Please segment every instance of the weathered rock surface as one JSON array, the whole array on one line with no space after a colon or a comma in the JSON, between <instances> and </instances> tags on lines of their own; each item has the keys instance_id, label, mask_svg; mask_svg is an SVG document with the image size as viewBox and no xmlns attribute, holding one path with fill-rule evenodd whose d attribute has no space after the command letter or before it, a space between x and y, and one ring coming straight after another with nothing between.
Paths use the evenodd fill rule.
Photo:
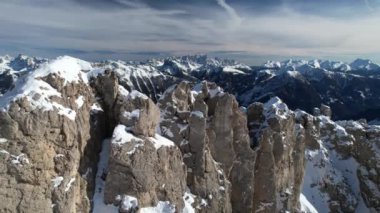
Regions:
<instances>
[{"instance_id":1,"label":"weathered rock surface","mask_svg":"<svg viewBox=\"0 0 380 213\"><path fill-rule=\"evenodd\" d=\"M321 109L316 110L316 116L312 116L302 111L291 111L276 97L264 104L256 103L249 106L247 110L249 130L252 141L252 146L257 152L255 175L255 182L254 201L256 210L273 212L284 211L304 211L309 212L329 210L339 212L378 212L378 205L379 185L377 181L378 167L379 127L369 125L364 121L343 121L335 122L330 120L331 112L328 106L321 106ZM298 204L300 193L314 205L313 209L306 210L305 203Z\"/></svg>"},{"instance_id":2,"label":"weathered rock surface","mask_svg":"<svg viewBox=\"0 0 380 213\"><path fill-rule=\"evenodd\" d=\"M278 98L273 98L265 104L255 103L248 107L247 111L248 117L248 122L251 135L253 138L253 145L257 151L257 157L255 165L254 196L254 211L275 212L289 211L294 212L300 211L299 206L299 199L304 172L305 132L305 127L297 121L295 114L289 110L285 104Z\"/></svg>"},{"instance_id":3,"label":"weathered rock surface","mask_svg":"<svg viewBox=\"0 0 380 213\"><path fill-rule=\"evenodd\" d=\"M182 82L169 88L155 104L150 97L158 97L165 83L155 90L154 84L141 86L137 77L120 81L124 72L140 73L129 69L127 65L111 64L102 70L92 68L90 64L67 56L40 66L37 70L18 77L14 83L14 89L8 88L0 100L0 156L0 212L102 212L95 203L101 203L106 212L142 212L146 211L173 212L311 212L317 211L348 212L380 212L379 165L380 127L368 125L364 120L332 122L330 107L322 105L313 116L302 111L291 111L279 98L273 98L265 103L253 103L247 109L240 108L234 96L224 92L214 83L204 82L194 85L188 82ZM102 156L109 162L102 167L97 167L102 140L112 136L108 142L103 142ZM161 71L184 75L180 69L171 70L164 64ZM134 90L133 86L145 88L148 92L147 96ZM174 77L167 82L176 81ZM96 181L101 179L101 186Z\"/></svg>"},{"instance_id":4,"label":"weathered rock surface","mask_svg":"<svg viewBox=\"0 0 380 213\"><path fill-rule=\"evenodd\" d=\"M105 203L110 204L115 204L120 206L120 211L124 211L128 212L134 210L122 205L124 197L136 197L139 208L150 206L155 206L161 201L169 202L171 206L179 211L183 209L184 205L183 198L186 188L186 169L183 163L181 152L175 144L167 139L155 134L155 132L159 117L159 111L156 105L146 96L136 91L129 93L124 88L120 88L113 109L121 114L115 116L120 124L115 128L111 142L111 147L108 171L104 193Z\"/></svg>"},{"instance_id":5,"label":"weathered rock surface","mask_svg":"<svg viewBox=\"0 0 380 213\"><path fill-rule=\"evenodd\" d=\"M138 201L139 207L143 207L156 206L159 201L169 201L171 205L179 211L183 209L184 205L183 198L186 188L186 169L182 162L182 156L180 150L176 147L174 143L160 136L149 137L147 136L136 137L127 132L127 127L123 125L118 125L115 130L113 138L111 142L111 150L108 171L105 188L105 202L108 204L123 202L119 197L128 196L136 197ZM130 136L131 140L125 139L126 134ZM121 206L120 210L128 210Z\"/></svg>"},{"instance_id":6,"label":"weathered rock surface","mask_svg":"<svg viewBox=\"0 0 380 213\"><path fill-rule=\"evenodd\" d=\"M93 180L96 169L97 153L100 148L100 142L102 138L102 115L100 111L96 113L91 111L91 107L95 101L93 94L89 86L83 78L81 67L69 70L64 66L58 68L63 72L68 71L78 80L69 81L57 72L54 72L54 66L63 61L75 61L71 58L64 57L42 68L35 73L48 71L47 75L36 77L31 74L16 82L25 84L22 91L27 91L29 85L44 85L24 95L14 101L9 102L8 109L0 113L0 137L2 141L0 145L0 206L0 212L87 212L91 210L90 196L93 192L94 184ZM49 97L37 93L31 96L39 88L47 94L55 90L57 94ZM2 98L2 102L9 97L8 96ZM46 105L35 106L42 103Z\"/></svg>"},{"instance_id":7,"label":"weathered rock surface","mask_svg":"<svg viewBox=\"0 0 380 213\"><path fill-rule=\"evenodd\" d=\"M205 212L211 212L215 211L222 212L230 212L231 208L229 200L229 194L230 186L225 174L218 163L212 157L209 149L206 128L207 105L202 100L198 100L203 107L195 108L191 105L194 98L192 93L190 84L183 82L167 90L160 100L159 105L162 112L160 127L160 131L165 135L172 139L181 149L184 158L184 162L187 166L187 184L193 194L195 194L198 198L196 205Z\"/></svg>"},{"instance_id":8,"label":"weathered rock surface","mask_svg":"<svg viewBox=\"0 0 380 213\"><path fill-rule=\"evenodd\" d=\"M214 212L250 211L252 204L254 152L249 147L249 137L245 117L238 107L238 105L234 97L221 91L216 85L205 82L196 86L194 91L189 83L183 82L169 89L168 89L159 102L162 113L160 125L160 131L165 135L172 139L181 149L184 156L184 161L188 168L188 179L187 183L193 194L207 200L207 205L201 211Z\"/></svg>"},{"instance_id":9,"label":"weathered rock surface","mask_svg":"<svg viewBox=\"0 0 380 213\"><path fill-rule=\"evenodd\" d=\"M315 206L318 211L325 209L338 212L379 212L379 206L378 202L380 193L379 192L380 186L378 180L379 157L378 150L380 140L379 135L380 128L377 126L370 126L364 121L342 121L334 122L328 117L332 114L328 114L312 117L317 126L317 134L315 135L318 146L312 145L307 146L306 156L307 160L306 173L303 188L303 193L308 193L308 198Z\"/></svg>"}]
</instances>

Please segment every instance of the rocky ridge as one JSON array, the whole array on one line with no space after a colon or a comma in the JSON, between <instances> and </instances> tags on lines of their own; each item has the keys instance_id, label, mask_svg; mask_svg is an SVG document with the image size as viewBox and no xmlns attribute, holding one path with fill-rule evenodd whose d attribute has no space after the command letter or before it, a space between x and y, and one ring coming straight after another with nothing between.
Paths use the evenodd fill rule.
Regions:
<instances>
[{"instance_id":1,"label":"rocky ridge","mask_svg":"<svg viewBox=\"0 0 380 213\"><path fill-rule=\"evenodd\" d=\"M93 175L96 170L96 164L100 147L100 142L103 137L102 128L102 113L96 113L92 110L96 100L84 74L81 70L90 65L72 58L65 57L60 59L18 79L16 88L5 94L0 101L3 108L0 115L1 161L1 200L2 198L0 212L85 212L91 210L91 204L90 200L94 190ZM72 78L61 73L70 72ZM70 64L71 66L61 66L63 62Z\"/></svg>"},{"instance_id":2,"label":"rocky ridge","mask_svg":"<svg viewBox=\"0 0 380 213\"><path fill-rule=\"evenodd\" d=\"M322 104L329 105L334 112L333 119L335 120L367 118L369 121L379 119L380 108L379 103L380 91L377 86L380 80L380 72L379 65L369 60L359 59L349 64L340 61L318 60L304 60L270 61L260 66L248 66L232 60L224 60L216 58L211 58L204 55L197 55L193 56L171 57L163 59L154 59L144 62L107 61L92 63L93 67L99 70L108 69L114 71L118 78L120 84L128 90L137 90L149 96L155 103L167 88L184 80L196 83L205 80L217 83L226 91L235 95L240 105L247 107L254 102L266 102L273 97L280 97L292 110L300 109L312 114L314 107L318 107ZM21 55L15 58L8 56L0 57L0 95L14 87L14 82L21 76L43 64L48 60ZM307 99L301 99L297 97L314 97Z\"/></svg>"},{"instance_id":3,"label":"rocky ridge","mask_svg":"<svg viewBox=\"0 0 380 213\"><path fill-rule=\"evenodd\" d=\"M0 117L0 144L1 188L0 199L6 201L0 204L0 212L136 212L313 212L317 211L376 212L380 210L379 175L379 157L380 127L367 124L364 120L335 122L331 120L332 113L328 106L322 106L312 115L300 110L292 111L278 98L272 98L264 103L252 103L246 108L240 107L235 97L213 83L204 81L196 84L186 81L173 85L160 96L156 105L152 99L152 93L143 94L126 86L129 81L121 77L121 71L113 71L106 67L102 68L71 57L63 57L45 63L15 80L15 87L7 91L0 99L2 110Z\"/></svg>"}]
</instances>

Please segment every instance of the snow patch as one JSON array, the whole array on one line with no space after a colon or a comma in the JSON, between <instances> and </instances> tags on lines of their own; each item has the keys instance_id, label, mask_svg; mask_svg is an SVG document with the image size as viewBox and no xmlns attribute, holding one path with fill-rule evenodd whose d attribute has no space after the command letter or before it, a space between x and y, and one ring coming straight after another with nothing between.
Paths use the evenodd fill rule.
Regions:
<instances>
[{"instance_id":1,"label":"snow patch","mask_svg":"<svg viewBox=\"0 0 380 213\"><path fill-rule=\"evenodd\" d=\"M138 208L138 202L137 198L133 197L134 196L124 195L122 198L120 206L120 209L126 212L130 211L128 210L133 210Z\"/></svg>"},{"instance_id":2,"label":"snow patch","mask_svg":"<svg viewBox=\"0 0 380 213\"><path fill-rule=\"evenodd\" d=\"M135 141L136 142L142 142L142 139L139 138L135 136L131 133L127 132L127 128L125 125L119 124L114 130L112 138L112 143L119 144L123 144L129 142Z\"/></svg>"},{"instance_id":3,"label":"snow patch","mask_svg":"<svg viewBox=\"0 0 380 213\"><path fill-rule=\"evenodd\" d=\"M15 155L11 155L12 158L11 163L17 165L21 166L25 164L29 164L30 163L28 158L24 156L26 155L22 153L21 154L17 156Z\"/></svg>"},{"instance_id":4,"label":"snow patch","mask_svg":"<svg viewBox=\"0 0 380 213\"><path fill-rule=\"evenodd\" d=\"M55 188L59 187L64 179L62 176L57 176L59 177L56 177L51 180L53 183L53 187Z\"/></svg>"},{"instance_id":5,"label":"snow patch","mask_svg":"<svg viewBox=\"0 0 380 213\"><path fill-rule=\"evenodd\" d=\"M5 93L0 100L0 108L8 109L11 102L19 99L26 98L30 104L32 109L41 109L44 111L50 111L56 108L60 114L68 117L69 119L74 120L76 115L74 111L50 100L54 97L62 98L61 93L59 92L49 84L41 79L51 74L55 74L64 79L64 86L68 83L77 83L81 82L88 83L87 77L83 71L92 69L91 64L87 62L67 56L63 56L56 59L49 63L43 63L35 70L22 77L18 78L13 89Z\"/></svg>"},{"instance_id":6,"label":"snow patch","mask_svg":"<svg viewBox=\"0 0 380 213\"><path fill-rule=\"evenodd\" d=\"M84 102L84 97L83 96L79 96L75 101L76 105L77 103L77 108L79 109L83 106Z\"/></svg>"},{"instance_id":7,"label":"snow patch","mask_svg":"<svg viewBox=\"0 0 380 213\"><path fill-rule=\"evenodd\" d=\"M70 189L75 180L75 178L71 178L70 180L66 185L65 192L68 192Z\"/></svg>"},{"instance_id":8,"label":"snow patch","mask_svg":"<svg viewBox=\"0 0 380 213\"><path fill-rule=\"evenodd\" d=\"M99 104L95 103L91 106L91 111L96 113L101 111L102 113L104 111L100 106Z\"/></svg>"},{"instance_id":9,"label":"snow patch","mask_svg":"<svg viewBox=\"0 0 380 213\"><path fill-rule=\"evenodd\" d=\"M133 90L129 95L129 97L133 100L137 98L141 98L146 100L149 99L146 95L136 90Z\"/></svg>"},{"instance_id":10,"label":"snow patch","mask_svg":"<svg viewBox=\"0 0 380 213\"><path fill-rule=\"evenodd\" d=\"M209 94L210 98L214 98L216 95L220 95L224 94L223 90L218 85L215 89L211 89L209 90Z\"/></svg>"},{"instance_id":11,"label":"snow patch","mask_svg":"<svg viewBox=\"0 0 380 213\"><path fill-rule=\"evenodd\" d=\"M11 154L7 151L3 149L1 149L0 152L2 154L8 155Z\"/></svg>"},{"instance_id":12,"label":"snow patch","mask_svg":"<svg viewBox=\"0 0 380 213\"><path fill-rule=\"evenodd\" d=\"M105 178L108 168L108 163L111 145L110 143L110 139L107 139L103 141L101 151L99 155L99 160L97 168L97 172L95 182L95 192L93 198L93 202L94 206L93 209L93 213L103 213L107 212L111 213L112 212L116 213L119 212L117 207L113 205L106 205L104 202L104 196Z\"/></svg>"},{"instance_id":13,"label":"snow patch","mask_svg":"<svg viewBox=\"0 0 380 213\"><path fill-rule=\"evenodd\" d=\"M76 112L73 110L69 108L67 108L61 105L54 102L53 101L52 106L54 106L57 110L58 108L58 114L61 115L65 116L71 120L73 120L74 121L76 117Z\"/></svg>"},{"instance_id":14,"label":"snow patch","mask_svg":"<svg viewBox=\"0 0 380 213\"><path fill-rule=\"evenodd\" d=\"M129 91L124 88L123 86L119 85L118 90L119 90L119 94L125 97L127 97L129 95Z\"/></svg>"},{"instance_id":15,"label":"snow patch","mask_svg":"<svg viewBox=\"0 0 380 213\"><path fill-rule=\"evenodd\" d=\"M318 213L318 212L313 205L309 202L305 196L301 193L300 196L301 212L306 213Z\"/></svg>"},{"instance_id":16,"label":"snow patch","mask_svg":"<svg viewBox=\"0 0 380 213\"><path fill-rule=\"evenodd\" d=\"M132 119L133 118L138 119L140 116L140 109L136 109L131 112L126 111L122 113L123 117L124 117L128 119Z\"/></svg>"},{"instance_id":17,"label":"snow patch","mask_svg":"<svg viewBox=\"0 0 380 213\"><path fill-rule=\"evenodd\" d=\"M175 146L175 143L172 141L158 134L155 134L155 137L149 137L150 140L153 144L156 149L158 149L162 147L166 147Z\"/></svg>"},{"instance_id":18,"label":"snow patch","mask_svg":"<svg viewBox=\"0 0 380 213\"><path fill-rule=\"evenodd\" d=\"M7 143L9 141L5 138L0 138L0 144L3 143Z\"/></svg>"},{"instance_id":19,"label":"snow patch","mask_svg":"<svg viewBox=\"0 0 380 213\"><path fill-rule=\"evenodd\" d=\"M127 152L128 155L134 154L138 147L143 146L143 142L144 142L142 139L135 136L131 133L127 132L127 127L123 125L119 124L114 130L112 139L112 143L115 144L122 145L122 144L134 142L133 146L130 151Z\"/></svg>"},{"instance_id":20,"label":"snow patch","mask_svg":"<svg viewBox=\"0 0 380 213\"><path fill-rule=\"evenodd\" d=\"M60 186L64 178L61 176L59 176L54 178L50 181L53 182L53 187L56 188Z\"/></svg>"},{"instance_id":21,"label":"snow patch","mask_svg":"<svg viewBox=\"0 0 380 213\"><path fill-rule=\"evenodd\" d=\"M365 129L363 125L356 121L336 121L337 124L344 127L344 128L352 130L363 130Z\"/></svg>"},{"instance_id":22,"label":"snow patch","mask_svg":"<svg viewBox=\"0 0 380 213\"><path fill-rule=\"evenodd\" d=\"M170 202L168 201L159 201L155 207L145 207L140 209L140 213L175 213L175 205L170 204Z\"/></svg>"},{"instance_id":23,"label":"snow patch","mask_svg":"<svg viewBox=\"0 0 380 213\"><path fill-rule=\"evenodd\" d=\"M68 56L61 56L49 63L42 64L38 69L33 72L35 78L44 77L50 74L56 74L65 80L64 85L68 83L73 83L71 82L77 83L81 81L88 83L87 75L82 71L89 71L93 69L90 63L79 59Z\"/></svg>"},{"instance_id":24,"label":"snow patch","mask_svg":"<svg viewBox=\"0 0 380 213\"><path fill-rule=\"evenodd\" d=\"M264 113L267 120L273 116L277 116L283 119L287 119L289 115L290 112L286 104L282 102L281 98L275 97L273 98L272 98L267 102L264 105Z\"/></svg>"},{"instance_id":25,"label":"snow patch","mask_svg":"<svg viewBox=\"0 0 380 213\"><path fill-rule=\"evenodd\" d=\"M292 77L296 78L301 75L298 71L287 71L287 74Z\"/></svg>"},{"instance_id":26,"label":"snow patch","mask_svg":"<svg viewBox=\"0 0 380 213\"><path fill-rule=\"evenodd\" d=\"M189 188L185 193L183 197L183 200L185 205L182 212L185 213L195 213L195 210L193 206L192 205L195 201L196 196L190 192Z\"/></svg>"},{"instance_id":27,"label":"snow patch","mask_svg":"<svg viewBox=\"0 0 380 213\"><path fill-rule=\"evenodd\" d=\"M208 205L208 204L207 200L202 198L200 203L197 207L197 209L201 209L201 208L209 206Z\"/></svg>"},{"instance_id":28,"label":"snow patch","mask_svg":"<svg viewBox=\"0 0 380 213\"><path fill-rule=\"evenodd\" d=\"M226 72L236 74L246 74L242 71L237 69L233 66L226 66L224 67L223 68L223 72Z\"/></svg>"},{"instance_id":29,"label":"snow patch","mask_svg":"<svg viewBox=\"0 0 380 213\"><path fill-rule=\"evenodd\" d=\"M303 188L302 189L302 193L305 197L314 207L317 211L322 212L326 211L329 207L331 200L328 194L324 192L323 188L328 184L337 186L340 185L337 189L339 193L344 194L347 198L347 202L352 205L357 205L356 211L359 212L370 212L369 211L364 202L360 190L360 184L357 176L357 172L359 164L354 158L344 158L338 153L335 150L326 148L332 146L328 140L324 141L319 141L320 149L316 150L306 150L305 153L307 161L306 166Z\"/></svg>"}]
</instances>

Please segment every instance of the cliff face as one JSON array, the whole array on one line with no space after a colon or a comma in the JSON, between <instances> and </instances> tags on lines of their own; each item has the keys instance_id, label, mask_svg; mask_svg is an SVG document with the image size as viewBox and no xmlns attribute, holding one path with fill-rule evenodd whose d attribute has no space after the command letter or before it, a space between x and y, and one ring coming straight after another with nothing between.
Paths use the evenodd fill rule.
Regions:
<instances>
[{"instance_id":1,"label":"cliff face","mask_svg":"<svg viewBox=\"0 0 380 213\"><path fill-rule=\"evenodd\" d=\"M249 106L247 110L249 124L251 136L254 141L253 145L257 153L257 157L255 165L254 196L254 207L256 211L278 212L287 210L293 212L299 211L299 199L304 172L304 157L306 142L305 132L309 130L312 126L303 125L294 112L290 111L284 103L278 98L274 98L265 104L255 103Z\"/></svg>"},{"instance_id":2,"label":"cliff face","mask_svg":"<svg viewBox=\"0 0 380 213\"><path fill-rule=\"evenodd\" d=\"M233 95L226 93L215 84L206 81L195 84L184 81L167 89L155 104L146 94L124 88L125 79L119 83L120 73L92 68L91 64L67 56L47 63L17 79L14 88L0 97L0 105L3 109L0 114L0 200L0 212L258 212L313 212L326 210L348 212L380 212L379 171L380 127L368 125L365 121L332 121L330 107L322 106L311 115L299 110L292 111L278 98L273 98L265 103L253 103L247 108L241 108Z\"/></svg>"},{"instance_id":3,"label":"cliff face","mask_svg":"<svg viewBox=\"0 0 380 213\"><path fill-rule=\"evenodd\" d=\"M303 191L310 195L310 201L314 202L316 208L321 209L327 208L334 211L353 212L379 212L379 184L378 180L379 160L379 148L380 142L379 133L380 127L368 125L365 121L342 121L334 122L329 118L329 114L314 116L314 120L318 125L318 130L317 140L314 146L309 146L306 152L307 163Z\"/></svg>"},{"instance_id":4,"label":"cliff face","mask_svg":"<svg viewBox=\"0 0 380 213\"><path fill-rule=\"evenodd\" d=\"M248 130L246 124L246 118L240 110L234 97L229 94L222 92L220 88L213 84L205 82L198 84L193 91L189 83L183 82L166 90L159 103L159 105L162 111L162 115L159 129L163 135L171 139L180 147L184 157L184 161L188 168L187 173L187 184L193 194L205 201L202 211L207 212L249 211L252 207L253 177L254 152L249 147L249 139Z\"/></svg>"},{"instance_id":5,"label":"cliff face","mask_svg":"<svg viewBox=\"0 0 380 213\"><path fill-rule=\"evenodd\" d=\"M8 102L6 108L0 115L0 136L2 143L0 143L0 177L1 198L0 212L49 212L53 211L62 212L88 212L91 208L90 198L94 190L93 178L96 170L96 164L102 138L102 113L91 110L95 100L92 90L81 71L82 67L78 65L72 74L73 78L69 80L59 73L55 73L53 69L56 64L52 63L18 81L22 86L17 88L8 96L2 97L2 105L8 99L13 101ZM63 61L74 62L73 58L62 58Z\"/></svg>"}]
</instances>

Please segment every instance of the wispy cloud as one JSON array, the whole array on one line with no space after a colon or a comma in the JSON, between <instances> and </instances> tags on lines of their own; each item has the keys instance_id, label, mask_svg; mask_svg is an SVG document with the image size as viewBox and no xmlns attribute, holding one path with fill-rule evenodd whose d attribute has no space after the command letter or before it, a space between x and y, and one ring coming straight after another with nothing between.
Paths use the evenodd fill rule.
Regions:
<instances>
[{"instance_id":1,"label":"wispy cloud","mask_svg":"<svg viewBox=\"0 0 380 213\"><path fill-rule=\"evenodd\" d=\"M334 14L330 16L323 14L310 13L302 3L294 5L273 1L273 10L261 12L255 12L263 7L263 1L242 2L242 0L231 2L220 0L205 1L197 0L192 4L176 5L173 0L163 0L161 5L156 5L155 1L147 0L136 1L130 0L68 0L64 1L38 0L17 0L13 1L3 1L0 6L0 54L20 52L50 57L67 53L76 56L91 59L114 57L129 59L143 58L144 54L148 57L160 53L167 54L218 53L224 52L234 57L252 58L253 59L273 56L294 57L319 57L332 56L339 59L344 56L357 57L364 55L371 56L380 62L380 43L377 38L380 33L380 13L369 13L363 1L360 3L367 12L357 16L340 18ZM242 9L244 5L256 8L253 12L246 11Z\"/></svg>"},{"instance_id":2,"label":"wispy cloud","mask_svg":"<svg viewBox=\"0 0 380 213\"><path fill-rule=\"evenodd\" d=\"M233 20L234 21L240 24L241 23L241 19L237 12L236 12L234 8L232 8L228 3L227 5L226 0L216 0L219 5L224 9L226 10L226 11Z\"/></svg>"}]
</instances>

